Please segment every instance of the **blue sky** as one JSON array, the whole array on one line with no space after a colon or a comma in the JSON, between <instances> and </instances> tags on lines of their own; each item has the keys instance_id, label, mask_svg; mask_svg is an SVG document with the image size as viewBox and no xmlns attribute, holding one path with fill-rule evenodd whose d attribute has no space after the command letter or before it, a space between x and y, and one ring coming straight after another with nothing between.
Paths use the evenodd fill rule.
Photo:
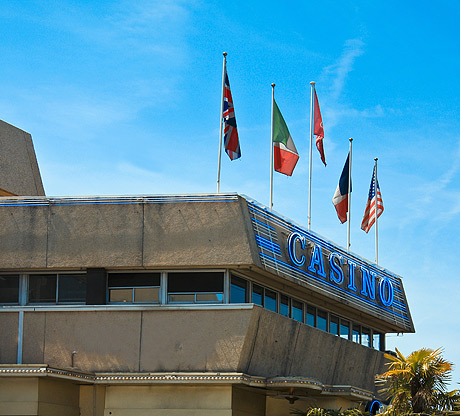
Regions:
<instances>
[{"instance_id":1,"label":"blue sky","mask_svg":"<svg viewBox=\"0 0 460 416\"><path fill-rule=\"evenodd\" d=\"M379 264L402 276L417 332L413 335L389 336L386 343L406 353L421 347L445 347L445 357L457 365L453 386L460 381L459 303L460 279L457 275L460 226L460 89L458 79L460 72L460 3L456 1L376 1L266 2L179 1L4 1L0 10L2 37L0 44L0 118L32 134L47 195L86 195L214 193L216 185L222 67L222 52L228 52L228 69L243 157L232 163L223 153L221 192L241 192L268 206L269 178L271 82L276 83L275 96L301 157L292 177L275 174L273 209L301 224L307 225L309 102L309 82L315 80L325 129L326 169L315 152L313 156L312 230L345 247L347 224L341 225L331 202L348 150L348 137L353 137L352 251L373 261L375 237L360 230L375 156L379 158L379 179L385 210L379 221Z\"/></svg>"}]
</instances>

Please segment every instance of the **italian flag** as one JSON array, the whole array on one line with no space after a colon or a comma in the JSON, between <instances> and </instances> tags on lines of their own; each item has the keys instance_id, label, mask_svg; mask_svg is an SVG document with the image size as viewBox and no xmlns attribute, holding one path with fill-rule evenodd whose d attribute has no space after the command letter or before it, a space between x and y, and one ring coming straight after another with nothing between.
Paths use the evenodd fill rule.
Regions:
<instances>
[{"instance_id":1,"label":"italian flag","mask_svg":"<svg viewBox=\"0 0 460 416\"><path fill-rule=\"evenodd\" d=\"M297 151L285 121L275 101L273 103L273 135L274 157L274 169L278 172L291 176L299 158Z\"/></svg>"}]
</instances>

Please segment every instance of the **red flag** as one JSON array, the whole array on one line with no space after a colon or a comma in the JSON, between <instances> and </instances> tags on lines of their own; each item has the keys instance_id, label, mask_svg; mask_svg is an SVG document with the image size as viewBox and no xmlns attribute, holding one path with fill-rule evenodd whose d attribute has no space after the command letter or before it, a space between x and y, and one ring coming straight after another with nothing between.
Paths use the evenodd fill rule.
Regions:
<instances>
[{"instance_id":1,"label":"red flag","mask_svg":"<svg viewBox=\"0 0 460 416\"><path fill-rule=\"evenodd\" d=\"M314 120L314 133L316 136L316 145L321 157L321 159L325 166L326 166L323 144L324 133L323 124L316 91L315 89L315 97Z\"/></svg>"}]
</instances>

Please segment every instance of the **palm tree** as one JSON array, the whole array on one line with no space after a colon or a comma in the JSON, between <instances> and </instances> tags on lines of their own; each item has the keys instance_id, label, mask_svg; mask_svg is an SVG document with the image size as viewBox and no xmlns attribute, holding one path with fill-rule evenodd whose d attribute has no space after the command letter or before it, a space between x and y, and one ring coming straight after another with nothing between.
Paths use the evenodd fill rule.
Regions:
<instances>
[{"instance_id":1,"label":"palm tree","mask_svg":"<svg viewBox=\"0 0 460 416\"><path fill-rule=\"evenodd\" d=\"M453 364L443 359L441 349L434 350L423 348L405 356L396 348L396 357L386 354L386 358L391 361L388 364L389 370L381 375L377 376L377 381L385 384L381 392L385 394L390 401L390 405L386 411L388 415L431 414L429 415L460 414L458 403L460 396L459 389L451 392L446 391L447 384L450 380Z\"/></svg>"}]
</instances>

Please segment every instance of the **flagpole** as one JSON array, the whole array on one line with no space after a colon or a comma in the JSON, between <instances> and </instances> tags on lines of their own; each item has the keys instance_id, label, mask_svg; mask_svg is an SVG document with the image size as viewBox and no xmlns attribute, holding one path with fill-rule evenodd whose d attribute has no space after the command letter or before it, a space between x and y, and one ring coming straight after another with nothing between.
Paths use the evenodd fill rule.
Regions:
<instances>
[{"instance_id":1,"label":"flagpole","mask_svg":"<svg viewBox=\"0 0 460 416\"><path fill-rule=\"evenodd\" d=\"M375 168L374 166L375 172L375 181L374 185L375 193L375 263L378 264L378 191L377 168L377 164L378 158L375 158Z\"/></svg>"},{"instance_id":2,"label":"flagpole","mask_svg":"<svg viewBox=\"0 0 460 416\"><path fill-rule=\"evenodd\" d=\"M351 211L351 179L352 157L352 144L353 138L349 138L350 145L349 146L349 162L348 183L348 217L347 238L347 251L349 251L351 246L350 239L350 233Z\"/></svg>"},{"instance_id":3,"label":"flagpole","mask_svg":"<svg viewBox=\"0 0 460 416\"><path fill-rule=\"evenodd\" d=\"M272 94L271 117L271 139L270 162L270 188L269 209L271 210L273 206L273 177L274 155L273 143L274 133L274 95L275 83L271 83L272 89Z\"/></svg>"},{"instance_id":4,"label":"flagpole","mask_svg":"<svg viewBox=\"0 0 460 416\"><path fill-rule=\"evenodd\" d=\"M226 59L227 53L223 51L223 64L222 87L221 104L220 121L220 126L219 141L218 160L218 164L217 187L217 193L221 192L220 191L220 176L221 168L222 134L223 121L224 99L225 82L226 64Z\"/></svg>"},{"instance_id":5,"label":"flagpole","mask_svg":"<svg viewBox=\"0 0 460 416\"><path fill-rule=\"evenodd\" d=\"M311 100L310 123L310 136L309 159L309 185L308 208L308 231L311 227L311 196L312 174L312 144L313 140L314 122L314 103L315 81L310 81L311 89Z\"/></svg>"}]
</instances>

